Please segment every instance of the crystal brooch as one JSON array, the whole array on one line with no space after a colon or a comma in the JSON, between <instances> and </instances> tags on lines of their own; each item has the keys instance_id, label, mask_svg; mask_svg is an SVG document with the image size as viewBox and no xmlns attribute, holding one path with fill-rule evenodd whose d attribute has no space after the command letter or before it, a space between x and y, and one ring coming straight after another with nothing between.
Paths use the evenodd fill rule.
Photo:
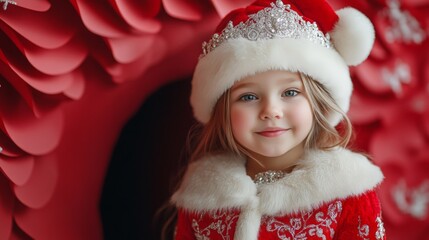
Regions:
<instances>
[{"instance_id":1,"label":"crystal brooch","mask_svg":"<svg viewBox=\"0 0 429 240\"><path fill-rule=\"evenodd\" d=\"M270 171L261 172L255 175L254 179L254 183L259 184L273 183L281 179L286 176L287 173L284 171L278 170L276 171L272 170L268 170Z\"/></svg>"}]
</instances>

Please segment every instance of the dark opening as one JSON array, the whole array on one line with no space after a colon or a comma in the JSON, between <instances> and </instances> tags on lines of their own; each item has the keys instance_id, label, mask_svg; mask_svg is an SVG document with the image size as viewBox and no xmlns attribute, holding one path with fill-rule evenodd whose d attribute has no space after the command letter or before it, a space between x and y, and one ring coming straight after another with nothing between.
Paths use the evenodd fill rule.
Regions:
<instances>
[{"instance_id":1,"label":"dark opening","mask_svg":"<svg viewBox=\"0 0 429 240\"><path fill-rule=\"evenodd\" d=\"M186 162L185 143L190 128L194 123L189 103L190 81L188 80L177 81L160 89L148 98L137 112L124 127L118 140L109 165L103 188L100 206L104 235L105 239L160 239L160 222L154 223L154 216L156 212L163 204L167 202L174 187L174 180L178 173L183 169Z\"/></svg>"}]
</instances>

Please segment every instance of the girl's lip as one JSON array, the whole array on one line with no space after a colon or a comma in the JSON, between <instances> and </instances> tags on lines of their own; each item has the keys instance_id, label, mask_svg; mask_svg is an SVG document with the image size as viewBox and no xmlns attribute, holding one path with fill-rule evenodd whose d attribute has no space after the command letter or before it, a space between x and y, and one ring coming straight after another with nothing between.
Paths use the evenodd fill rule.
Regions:
<instances>
[{"instance_id":1,"label":"girl's lip","mask_svg":"<svg viewBox=\"0 0 429 240\"><path fill-rule=\"evenodd\" d=\"M282 134L288 130L289 129L279 128L267 128L262 131L256 133L262 136L267 137L276 137Z\"/></svg>"}]
</instances>

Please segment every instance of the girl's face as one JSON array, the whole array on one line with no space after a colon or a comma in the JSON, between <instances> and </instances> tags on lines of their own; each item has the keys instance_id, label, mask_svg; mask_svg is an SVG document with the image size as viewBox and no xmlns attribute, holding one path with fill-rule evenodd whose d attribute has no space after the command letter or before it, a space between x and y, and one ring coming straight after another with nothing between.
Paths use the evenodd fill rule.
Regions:
<instances>
[{"instance_id":1,"label":"girl's face","mask_svg":"<svg viewBox=\"0 0 429 240\"><path fill-rule=\"evenodd\" d=\"M299 74L286 71L267 71L246 78L236 83L231 89L230 108L232 132L236 141L253 154L265 157L279 157L284 156L288 153L295 155L303 152L304 141L311 129L313 118L310 104L307 98L302 81Z\"/></svg>"}]
</instances>

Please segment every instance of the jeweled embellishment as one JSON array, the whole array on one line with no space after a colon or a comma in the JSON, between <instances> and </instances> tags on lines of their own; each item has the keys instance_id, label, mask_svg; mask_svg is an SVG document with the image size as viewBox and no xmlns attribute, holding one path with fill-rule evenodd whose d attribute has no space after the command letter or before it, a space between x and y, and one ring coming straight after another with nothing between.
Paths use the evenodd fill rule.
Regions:
<instances>
[{"instance_id":1,"label":"jeweled embellishment","mask_svg":"<svg viewBox=\"0 0 429 240\"><path fill-rule=\"evenodd\" d=\"M377 240L381 240L384 239L385 235L385 230L383 222L381 218L382 217L377 217L376 219L377 225L376 238Z\"/></svg>"},{"instance_id":2,"label":"jeweled embellishment","mask_svg":"<svg viewBox=\"0 0 429 240\"><path fill-rule=\"evenodd\" d=\"M262 172L255 175L254 179L254 183L259 184L273 183L283 178L287 173L283 171L279 171L269 170L271 171Z\"/></svg>"},{"instance_id":3,"label":"jeweled embellishment","mask_svg":"<svg viewBox=\"0 0 429 240\"><path fill-rule=\"evenodd\" d=\"M292 239L296 240L313 239L332 239L335 233L335 229L338 222L337 219L340 215L342 211L342 201L336 201L328 206L328 211L317 211L301 212L301 215L290 219L289 222L279 220L275 217L267 217L263 220L266 224L266 228L268 232L276 232L278 239L290 240Z\"/></svg>"},{"instance_id":4,"label":"jeweled embellishment","mask_svg":"<svg viewBox=\"0 0 429 240\"><path fill-rule=\"evenodd\" d=\"M363 240L369 240L368 235L369 237L369 230L370 232L369 226L368 224L364 224L362 225L361 219L359 215L358 220L358 236Z\"/></svg>"},{"instance_id":5,"label":"jeweled embellishment","mask_svg":"<svg viewBox=\"0 0 429 240\"><path fill-rule=\"evenodd\" d=\"M261 10L255 14L249 15L249 19L245 22L241 22L236 26L230 21L220 34L215 33L208 42L203 42L202 47L203 52L201 56L202 58L220 45L225 41L230 39L245 38L252 41L280 38L306 39L327 48L331 48L333 46L330 40L329 34L324 34L319 29L316 23L312 23L305 20L293 10L291 9L289 4L284 4L281 0L277 0L275 4L271 2L271 6Z\"/></svg>"}]
</instances>

